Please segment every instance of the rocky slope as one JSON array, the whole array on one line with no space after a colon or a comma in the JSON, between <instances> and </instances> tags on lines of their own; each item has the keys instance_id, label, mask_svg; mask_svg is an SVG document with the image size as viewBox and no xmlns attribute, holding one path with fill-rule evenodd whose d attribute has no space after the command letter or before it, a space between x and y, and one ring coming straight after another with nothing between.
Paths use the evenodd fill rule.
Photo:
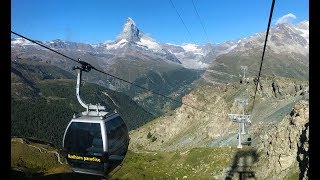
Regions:
<instances>
[{"instance_id":1,"label":"rocky slope","mask_svg":"<svg viewBox=\"0 0 320 180\"><path fill-rule=\"evenodd\" d=\"M221 166L218 171L213 173L213 179L236 179L241 177L248 179L309 179L308 169L309 167L309 157L308 153L309 145L309 102L298 98L288 103L274 108L278 109L267 115L262 115L262 122L256 122L257 118L252 118L253 123L250 131L253 138L251 146L243 146L243 148L230 152L228 163ZM235 134L237 130L231 126L236 126L226 122L221 124L217 123L208 131L200 125L198 125L199 131L194 130L192 131L188 125L193 125L199 122L198 119L193 119L192 123L187 124L179 119L181 116L171 115L175 117L170 122L165 118L158 120L160 122L152 122L136 131L132 131L130 149L140 153L146 151L145 149L156 151L165 151L174 152L181 149L189 150L197 146L209 147L212 143L220 146L213 146L209 149L219 149L227 147L231 147L235 148L237 144ZM209 141L200 133L207 133L209 132L219 134L217 138L211 138L216 142L208 143L202 143ZM301 97L307 91L303 90L298 92L292 96ZM166 122L168 126L159 130L156 127ZM272 118L275 122L270 123L268 118ZM265 111L269 111L273 108L266 108L264 105ZM227 129L231 132L227 133L221 129ZM201 122L208 128L208 123ZM187 114L184 119L188 121ZM185 143L188 138L192 140ZM284 104L280 100L276 102ZM303 99L309 99L305 96ZM258 105L262 106L263 102ZM202 140L204 142L198 143Z\"/></svg>"},{"instance_id":2,"label":"rocky slope","mask_svg":"<svg viewBox=\"0 0 320 180\"><path fill-rule=\"evenodd\" d=\"M183 98L183 102L204 111L196 110L185 105L131 132L131 141L130 148L135 149L144 148L150 150L162 150L169 151L183 148L200 147L236 146L237 142L237 125L229 120L227 115L233 113L241 113L241 109L235 101L238 98L249 98L249 106L245 108L245 113L250 113L251 109L255 86L253 80L246 84L235 83L228 85L204 85L198 88ZM255 138L261 134L261 129L268 129L270 125L275 125L290 112L292 107L298 100L307 98L308 88L308 82L285 78L277 77L266 77L261 79L260 85L257 95L254 109L251 115L252 126L248 127L248 130L253 137L253 142L255 142ZM275 83L279 89L274 89Z\"/></svg>"},{"instance_id":3,"label":"rocky slope","mask_svg":"<svg viewBox=\"0 0 320 180\"><path fill-rule=\"evenodd\" d=\"M290 113L275 127L261 135L259 144L258 149L261 153L262 161L257 164L261 166L257 172L257 176L262 178L275 179L283 179L287 174L293 173L301 179L308 179L309 175L308 171L309 165L309 156L308 152L309 148L309 105L308 101L302 100L295 104Z\"/></svg>"}]
</instances>

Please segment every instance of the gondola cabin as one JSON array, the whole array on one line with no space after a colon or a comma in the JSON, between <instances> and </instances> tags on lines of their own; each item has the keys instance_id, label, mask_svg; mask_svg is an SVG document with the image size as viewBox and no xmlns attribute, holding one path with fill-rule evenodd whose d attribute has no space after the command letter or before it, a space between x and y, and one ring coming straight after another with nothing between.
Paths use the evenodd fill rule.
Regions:
<instances>
[{"instance_id":1,"label":"gondola cabin","mask_svg":"<svg viewBox=\"0 0 320 180\"><path fill-rule=\"evenodd\" d=\"M91 68L84 65L81 67L75 67L78 71L76 91L76 95L79 102L86 110L86 111L73 115L73 117L67 126L64 135L62 145L64 146L62 151L68 163L74 172L101 176L106 177L110 171L111 171L121 164L128 150L129 140L128 130L126 124L117 112L105 112L105 106L87 104L81 100L80 95L81 73L84 71L88 72Z\"/></svg>"},{"instance_id":2,"label":"gondola cabin","mask_svg":"<svg viewBox=\"0 0 320 180\"><path fill-rule=\"evenodd\" d=\"M122 162L127 152L129 142L128 131L126 125L118 113L109 113L103 116L91 116L85 115L73 118L68 125L63 138L63 147L67 157L66 158L68 163L72 168L74 172L81 173L105 176Z\"/></svg>"}]
</instances>

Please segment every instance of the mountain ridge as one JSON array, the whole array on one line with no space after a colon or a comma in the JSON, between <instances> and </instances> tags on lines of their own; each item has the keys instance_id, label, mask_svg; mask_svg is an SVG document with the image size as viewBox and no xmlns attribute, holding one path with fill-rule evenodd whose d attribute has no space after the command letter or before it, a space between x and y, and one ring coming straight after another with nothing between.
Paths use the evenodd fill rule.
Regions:
<instances>
[{"instance_id":1,"label":"mountain ridge","mask_svg":"<svg viewBox=\"0 0 320 180\"><path fill-rule=\"evenodd\" d=\"M154 39L148 36L141 31L133 20L129 17L123 26L122 30L118 35L115 40L103 43L93 44L78 43L56 40L43 43L55 48L74 49L78 46L78 50L88 52L101 54L102 53L111 54L115 53L114 50L121 49L130 44L126 49L129 50L133 47L143 52L150 52L157 54L156 56L166 61L181 64L186 68L199 69L206 69L218 56L229 53L231 51L242 52L255 47L262 48L264 42L265 34L264 32L259 32L246 37L215 44L209 43L202 45L188 43L180 45L176 45L168 43L159 43ZM304 20L296 24L287 23L281 24L271 27L268 44L268 48L278 54L283 52L288 53L299 51L298 54L307 55L309 50L308 46L309 42L309 20ZM12 39L11 46L21 45L32 46L32 43L25 41L27 40L19 39ZM118 54L125 53L124 50ZM294 38L291 41L290 38ZM297 47L301 46L305 48Z\"/></svg>"}]
</instances>

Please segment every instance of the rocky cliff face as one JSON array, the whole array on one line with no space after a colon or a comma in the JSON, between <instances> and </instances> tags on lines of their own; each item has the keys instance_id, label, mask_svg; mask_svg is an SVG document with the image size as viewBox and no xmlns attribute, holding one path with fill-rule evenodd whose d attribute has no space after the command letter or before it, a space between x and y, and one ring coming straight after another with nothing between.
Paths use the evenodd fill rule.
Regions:
<instances>
[{"instance_id":1,"label":"rocky cliff face","mask_svg":"<svg viewBox=\"0 0 320 180\"><path fill-rule=\"evenodd\" d=\"M309 104L306 100L302 100L295 104L289 115L288 115L275 127L262 136L261 137L261 143L258 148L258 151L261 152L261 156L262 160L260 162L261 167L259 167L256 175L262 178L282 179L290 174L295 174L299 173L299 179L308 179L309 157L308 153L309 145Z\"/></svg>"},{"instance_id":2,"label":"rocky cliff face","mask_svg":"<svg viewBox=\"0 0 320 180\"><path fill-rule=\"evenodd\" d=\"M184 105L181 107L151 122L146 125L131 132L131 140L130 147L134 150L141 148L152 150L163 150L168 151L182 148L203 147L210 147L237 146L237 139L238 125L228 119L228 114L243 113L235 99L245 97L249 99L249 106L245 108L245 113L250 113L251 109L255 86L254 80L252 79L247 83L236 83L228 85L205 85L201 86L183 98L183 102L204 111L197 110ZM295 103L301 99L305 99L305 94L307 94L308 84L306 81L296 81L286 78L271 77L261 78L261 80L256 97L256 101L251 120L252 124L248 129L254 140L254 144L258 143L258 139L270 129L275 126L288 114Z\"/></svg>"}]
</instances>

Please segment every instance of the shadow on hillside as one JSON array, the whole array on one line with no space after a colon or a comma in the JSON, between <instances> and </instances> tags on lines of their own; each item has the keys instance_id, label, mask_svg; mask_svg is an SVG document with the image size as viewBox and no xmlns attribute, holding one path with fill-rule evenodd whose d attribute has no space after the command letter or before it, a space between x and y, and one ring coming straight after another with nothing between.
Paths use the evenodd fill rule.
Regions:
<instances>
[{"instance_id":1,"label":"shadow on hillside","mask_svg":"<svg viewBox=\"0 0 320 180\"><path fill-rule=\"evenodd\" d=\"M253 170L253 164L257 162L258 160L258 155L257 151L252 149L247 149L249 150L240 150L235 153L233 161L229 171L227 172L225 180L232 180L236 172L238 174L239 180L256 179L255 174L255 173Z\"/></svg>"},{"instance_id":2,"label":"shadow on hillside","mask_svg":"<svg viewBox=\"0 0 320 180\"><path fill-rule=\"evenodd\" d=\"M102 178L97 176L89 175L74 173L64 173L48 175L44 176L43 174L38 174L28 175L23 172L12 170L11 171L11 179L16 180L89 180L101 180Z\"/></svg>"}]
</instances>

